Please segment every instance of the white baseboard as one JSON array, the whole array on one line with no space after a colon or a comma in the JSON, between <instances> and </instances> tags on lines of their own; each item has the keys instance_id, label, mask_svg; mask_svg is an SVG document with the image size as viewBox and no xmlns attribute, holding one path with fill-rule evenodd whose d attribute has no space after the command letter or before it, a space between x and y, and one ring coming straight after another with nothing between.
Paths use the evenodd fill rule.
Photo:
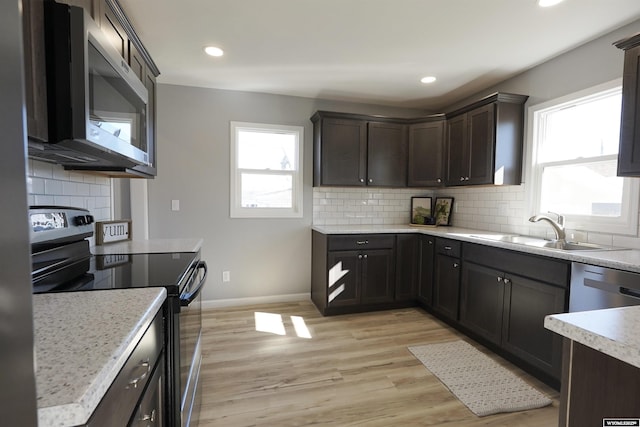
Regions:
<instances>
[{"instance_id":1,"label":"white baseboard","mask_svg":"<svg viewBox=\"0 0 640 427\"><path fill-rule=\"evenodd\" d=\"M302 293L298 294L292 294L256 297L237 298L231 299L207 300L202 300L202 309L212 308L216 308L251 305L288 302L307 301L311 301L310 293Z\"/></svg>"}]
</instances>

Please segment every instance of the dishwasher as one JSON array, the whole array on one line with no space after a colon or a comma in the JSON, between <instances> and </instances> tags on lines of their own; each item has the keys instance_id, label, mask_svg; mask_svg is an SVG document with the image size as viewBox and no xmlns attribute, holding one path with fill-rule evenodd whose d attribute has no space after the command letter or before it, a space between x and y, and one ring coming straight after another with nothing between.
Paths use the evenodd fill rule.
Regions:
<instances>
[{"instance_id":1,"label":"dishwasher","mask_svg":"<svg viewBox=\"0 0 640 427\"><path fill-rule=\"evenodd\" d=\"M569 300L569 312L573 312L640 305L640 274L574 262L572 263L570 295Z\"/></svg>"}]
</instances>

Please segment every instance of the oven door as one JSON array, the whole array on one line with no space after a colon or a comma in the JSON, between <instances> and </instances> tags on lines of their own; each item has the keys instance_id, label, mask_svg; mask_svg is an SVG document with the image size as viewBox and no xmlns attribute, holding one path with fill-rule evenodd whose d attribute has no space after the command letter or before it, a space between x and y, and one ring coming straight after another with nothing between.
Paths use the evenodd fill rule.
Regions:
<instances>
[{"instance_id":1,"label":"oven door","mask_svg":"<svg viewBox=\"0 0 640 427\"><path fill-rule=\"evenodd\" d=\"M207 266L204 261L200 261L180 296L180 312L179 316L180 334L180 398L181 426L187 426L191 423L197 424L196 420L199 416L199 404L201 397L198 392L198 381L201 362L201 350L200 346L202 325L201 314L201 302L200 293L207 279Z\"/></svg>"}]
</instances>

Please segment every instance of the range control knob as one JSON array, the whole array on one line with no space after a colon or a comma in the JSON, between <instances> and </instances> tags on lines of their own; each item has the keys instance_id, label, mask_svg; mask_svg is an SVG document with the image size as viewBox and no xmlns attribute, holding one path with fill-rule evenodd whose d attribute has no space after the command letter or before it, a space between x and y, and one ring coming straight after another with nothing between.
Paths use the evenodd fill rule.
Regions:
<instances>
[{"instance_id":1,"label":"range control knob","mask_svg":"<svg viewBox=\"0 0 640 427\"><path fill-rule=\"evenodd\" d=\"M81 216L76 216L74 219L74 223L76 226L80 226L92 224L94 221L94 217L91 215L79 215Z\"/></svg>"}]
</instances>

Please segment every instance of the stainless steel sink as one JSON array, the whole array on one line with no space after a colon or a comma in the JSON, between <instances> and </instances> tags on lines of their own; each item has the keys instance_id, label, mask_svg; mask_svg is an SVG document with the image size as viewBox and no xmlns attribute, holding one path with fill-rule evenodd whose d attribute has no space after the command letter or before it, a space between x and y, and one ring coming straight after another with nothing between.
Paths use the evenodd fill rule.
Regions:
<instances>
[{"instance_id":1,"label":"stainless steel sink","mask_svg":"<svg viewBox=\"0 0 640 427\"><path fill-rule=\"evenodd\" d=\"M528 246L544 248L565 251L601 251L624 250L627 248L623 248L604 246L591 243L575 242L563 242L555 240L549 240L537 237L505 234L476 234L470 236L473 237L504 242L524 245Z\"/></svg>"}]
</instances>

